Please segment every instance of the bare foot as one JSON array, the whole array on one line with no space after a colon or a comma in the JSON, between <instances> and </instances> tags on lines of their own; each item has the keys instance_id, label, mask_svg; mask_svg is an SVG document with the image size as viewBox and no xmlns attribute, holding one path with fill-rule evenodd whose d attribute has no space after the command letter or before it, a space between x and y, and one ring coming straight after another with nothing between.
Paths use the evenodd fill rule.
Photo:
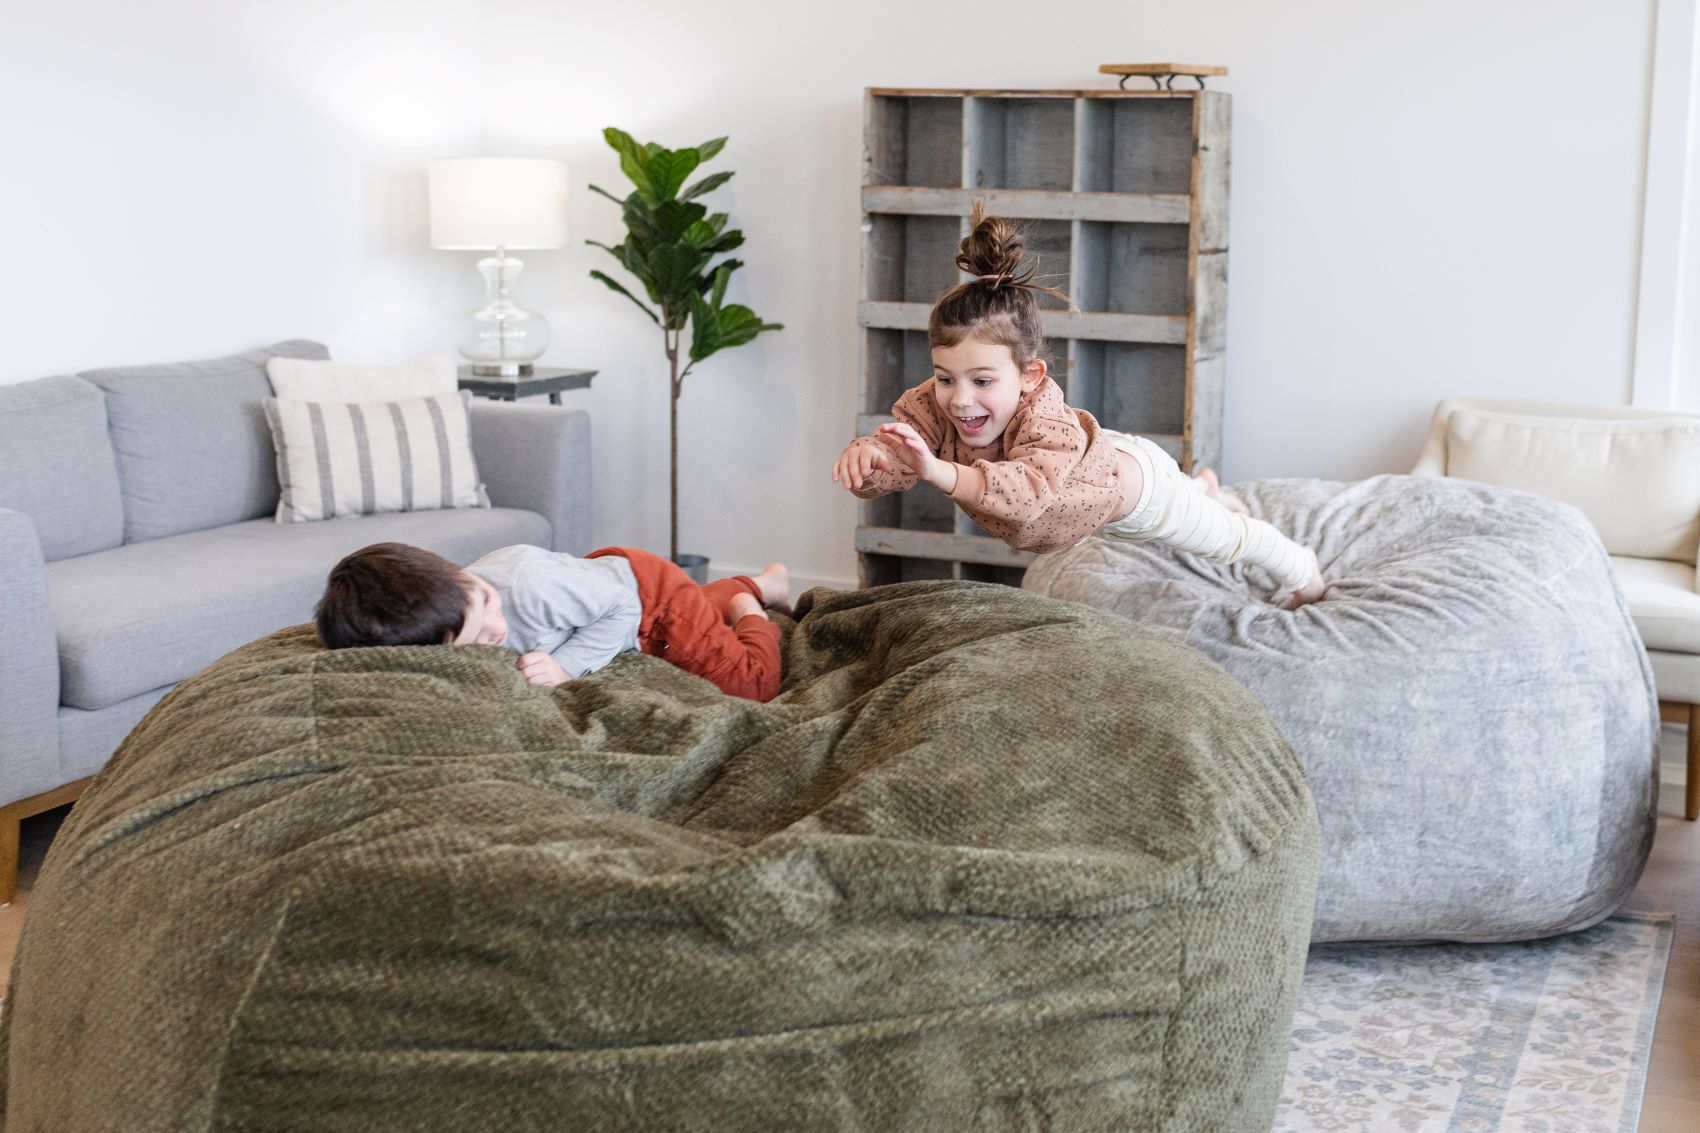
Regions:
<instances>
[{"instance_id":1,"label":"bare foot","mask_svg":"<svg viewBox=\"0 0 1700 1133\"><path fill-rule=\"evenodd\" d=\"M1286 609L1295 610L1303 606L1317 601L1324 597L1326 592L1326 585L1321 575L1314 550L1305 547L1310 573L1310 579L1290 596L1286 604Z\"/></svg>"},{"instance_id":2,"label":"bare foot","mask_svg":"<svg viewBox=\"0 0 1700 1133\"><path fill-rule=\"evenodd\" d=\"M1211 468L1203 468L1193 477L1204 489L1207 496L1218 501L1230 510L1242 514L1249 514L1249 510L1243 501L1234 493L1221 488L1217 474Z\"/></svg>"},{"instance_id":3,"label":"bare foot","mask_svg":"<svg viewBox=\"0 0 1700 1133\"><path fill-rule=\"evenodd\" d=\"M733 596L730 601L731 620L733 624L744 617L752 615L763 616L763 607L752 595L740 593Z\"/></svg>"},{"instance_id":4,"label":"bare foot","mask_svg":"<svg viewBox=\"0 0 1700 1133\"><path fill-rule=\"evenodd\" d=\"M769 608L789 608L789 570L782 562L770 562L753 580L762 594L762 604Z\"/></svg>"}]
</instances>

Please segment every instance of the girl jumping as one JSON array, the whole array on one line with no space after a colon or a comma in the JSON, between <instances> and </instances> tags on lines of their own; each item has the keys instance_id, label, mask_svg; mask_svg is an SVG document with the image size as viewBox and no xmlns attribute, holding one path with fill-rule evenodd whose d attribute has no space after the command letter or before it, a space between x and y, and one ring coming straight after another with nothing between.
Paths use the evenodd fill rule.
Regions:
<instances>
[{"instance_id":1,"label":"girl jumping","mask_svg":"<svg viewBox=\"0 0 1700 1133\"><path fill-rule=\"evenodd\" d=\"M1314 552L1246 514L1242 501L1220 490L1213 472L1188 478L1168 454L1148 439L1102 428L1090 413L1067 406L1061 389L1047 373L1035 291L1067 297L1032 282L1035 267L1022 265L1024 240L1013 225L976 207L955 265L976 277L949 290L933 308L928 325L934 376L901 396L891 410L897 420L851 442L833 464L832 478L863 500L930 482L984 528L1017 549L1043 553L1063 549L1094 533L1134 541L1157 541L1225 564L1243 561L1267 568L1295 608L1323 597L1324 587Z\"/></svg>"}]
</instances>

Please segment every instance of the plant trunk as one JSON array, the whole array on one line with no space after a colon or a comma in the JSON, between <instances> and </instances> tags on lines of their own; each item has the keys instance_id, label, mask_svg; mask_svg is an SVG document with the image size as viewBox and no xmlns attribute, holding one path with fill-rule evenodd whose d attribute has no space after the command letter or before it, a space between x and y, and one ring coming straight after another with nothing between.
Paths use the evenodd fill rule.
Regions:
<instances>
[{"instance_id":1,"label":"plant trunk","mask_svg":"<svg viewBox=\"0 0 1700 1133\"><path fill-rule=\"evenodd\" d=\"M670 388L670 556L676 564L679 557L678 526L678 398L677 357L675 353L672 363L673 375Z\"/></svg>"}]
</instances>

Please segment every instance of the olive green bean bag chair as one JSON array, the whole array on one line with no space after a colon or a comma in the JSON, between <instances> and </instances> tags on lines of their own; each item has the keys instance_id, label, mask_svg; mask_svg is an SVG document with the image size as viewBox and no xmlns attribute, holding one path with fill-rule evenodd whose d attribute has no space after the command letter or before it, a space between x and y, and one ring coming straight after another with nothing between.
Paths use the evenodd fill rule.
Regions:
<instances>
[{"instance_id":1,"label":"olive green bean bag chair","mask_svg":"<svg viewBox=\"0 0 1700 1133\"><path fill-rule=\"evenodd\" d=\"M1266 1130L1277 1098L1313 904L1319 831L1300 766L1265 711L1203 656L1102 612L1001 587L920 582L856 593L810 592L785 630L786 691L770 705L726 698L706 682L639 654L553 691L526 685L500 648L397 648L325 652L304 626L250 644L175 689L135 730L62 827L33 894L4 1011L6 1131L385 1130Z\"/></svg>"}]
</instances>

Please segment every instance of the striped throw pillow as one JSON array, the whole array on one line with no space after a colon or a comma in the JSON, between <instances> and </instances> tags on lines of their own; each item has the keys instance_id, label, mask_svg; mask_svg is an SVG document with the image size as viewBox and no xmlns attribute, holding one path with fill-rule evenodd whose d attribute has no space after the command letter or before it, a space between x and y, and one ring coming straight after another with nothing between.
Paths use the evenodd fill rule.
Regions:
<instances>
[{"instance_id":1,"label":"striped throw pillow","mask_svg":"<svg viewBox=\"0 0 1700 1133\"><path fill-rule=\"evenodd\" d=\"M374 513L491 506L472 457L469 427L470 393L460 391L387 402L325 402L267 398L263 403L276 450L281 493L276 516L278 522L301 522Z\"/></svg>"}]
</instances>

